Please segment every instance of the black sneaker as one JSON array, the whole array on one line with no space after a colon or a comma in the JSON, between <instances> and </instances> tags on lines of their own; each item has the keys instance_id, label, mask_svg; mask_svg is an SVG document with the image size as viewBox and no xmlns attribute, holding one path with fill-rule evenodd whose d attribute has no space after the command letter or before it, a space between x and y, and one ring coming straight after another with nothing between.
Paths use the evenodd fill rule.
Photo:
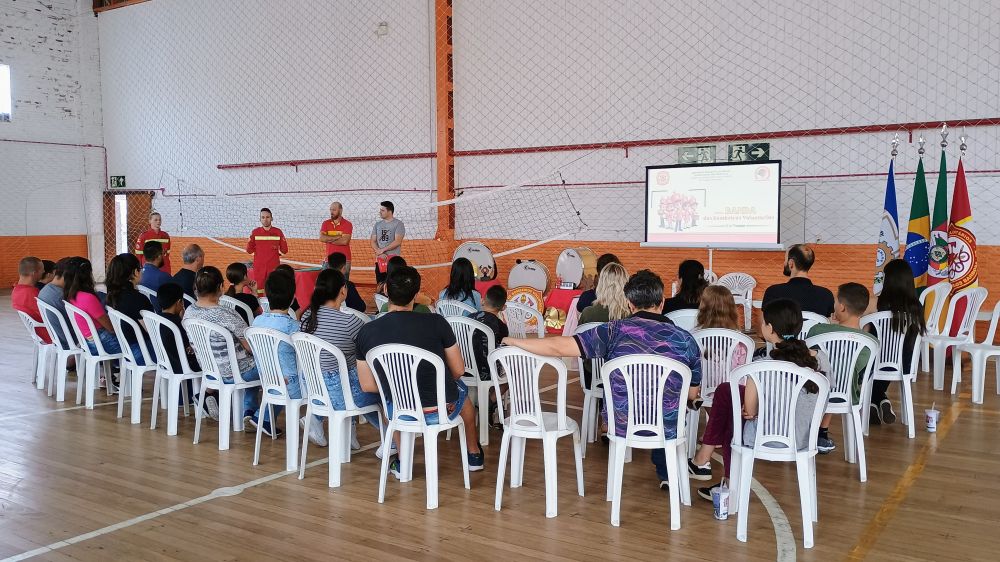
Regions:
<instances>
[{"instance_id":1,"label":"black sneaker","mask_svg":"<svg viewBox=\"0 0 1000 562\"><path fill-rule=\"evenodd\" d=\"M870 406L869 425L882 425L882 414L880 409L876 404L871 404Z\"/></svg>"},{"instance_id":2,"label":"black sneaker","mask_svg":"<svg viewBox=\"0 0 1000 562\"><path fill-rule=\"evenodd\" d=\"M700 497L708 501L712 502L712 490L721 486L721 481L711 486L698 488L697 492Z\"/></svg>"},{"instance_id":3,"label":"black sneaker","mask_svg":"<svg viewBox=\"0 0 1000 562\"><path fill-rule=\"evenodd\" d=\"M470 472L480 471L484 469L484 465L485 461L484 452L480 444L478 453L468 453L468 463Z\"/></svg>"},{"instance_id":4,"label":"black sneaker","mask_svg":"<svg viewBox=\"0 0 1000 562\"><path fill-rule=\"evenodd\" d=\"M690 479L701 481L710 481L712 476L711 466L710 462L702 466L695 465L692 459L688 459L688 468Z\"/></svg>"},{"instance_id":5,"label":"black sneaker","mask_svg":"<svg viewBox=\"0 0 1000 562\"><path fill-rule=\"evenodd\" d=\"M819 436L817 440L817 449L820 454L828 454L836 449L836 445L832 439L828 437Z\"/></svg>"},{"instance_id":6,"label":"black sneaker","mask_svg":"<svg viewBox=\"0 0 1000 562\"><path fill-rule=\"evenodd\" d=\"M882 423L887 424L893 424L896 420L896 416L888 399L884 399L879 403L879 408L881 415Z\"/></svg>"}]
</instances>

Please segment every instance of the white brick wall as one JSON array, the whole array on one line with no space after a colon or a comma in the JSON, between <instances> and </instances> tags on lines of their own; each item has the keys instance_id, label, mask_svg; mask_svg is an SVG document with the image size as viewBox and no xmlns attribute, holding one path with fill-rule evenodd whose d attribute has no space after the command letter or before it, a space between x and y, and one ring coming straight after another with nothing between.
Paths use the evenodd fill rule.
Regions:
<instances>
[{"instance_id":1,"label":"white brick wall","mask_svg":"<svg viewBox=\"0 0 1000 562\"><path fill-rule=\"evenodd\" d=\"M90 0L46 0L39 2L0 0L0 63L11 66L12 122L0 124L0 139L78 145L95 145L91 148L0 141L0 236L59 234L90 234L91 254L101 255L103 243L101 219L101 193L105 184L100 79L100 62L96 21Z\"/></svg>"}]
</instances>

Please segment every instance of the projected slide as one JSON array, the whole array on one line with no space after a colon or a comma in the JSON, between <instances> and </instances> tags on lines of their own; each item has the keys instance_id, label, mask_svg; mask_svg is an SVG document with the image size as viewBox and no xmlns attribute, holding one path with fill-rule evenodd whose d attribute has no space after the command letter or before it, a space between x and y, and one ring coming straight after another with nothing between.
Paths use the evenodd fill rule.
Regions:
<instances>
[{"instance_id":1,"label":"projected slide","mask_svg":"<svg viewBox=\"0 0 1000 562\"><path fill-rule=\"evenodd\" d=\"M646 242L665 245L709 247L774 247L779 244L780 161L664 166L647 166L646 189Z\"/></svg>"}]
</instances>

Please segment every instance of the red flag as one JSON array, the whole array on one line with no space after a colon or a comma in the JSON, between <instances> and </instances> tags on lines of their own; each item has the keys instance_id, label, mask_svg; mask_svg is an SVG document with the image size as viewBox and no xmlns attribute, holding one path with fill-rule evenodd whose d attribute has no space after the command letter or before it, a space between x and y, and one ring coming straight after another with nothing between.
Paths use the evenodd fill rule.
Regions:
<instances>
[{"instance_id":1,"label":"red flag","mask_svg":"<svg viewBox=\"0 0 1000 562\"><path fill-rule=\"evenodd\" d=\"M948 230L949 260L950 279L952 284L952 294L967 288L978 286L978 268L975 236L971 230L972 215L963 163L960 158L958 166L951 213L951 219ZM967 302L957 302L950 335L956 335L958 327L958 321L964 314Z\"/></svg>"}]
</instances>

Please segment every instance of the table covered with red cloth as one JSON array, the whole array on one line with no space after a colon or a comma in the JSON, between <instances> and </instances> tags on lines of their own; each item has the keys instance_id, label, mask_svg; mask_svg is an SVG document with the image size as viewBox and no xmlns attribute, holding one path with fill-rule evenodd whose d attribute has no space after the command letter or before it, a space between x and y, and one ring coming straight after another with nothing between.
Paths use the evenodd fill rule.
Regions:
<instances>
[{"instance_id":1,"label":"table covered with red cloth","mask_svg":"<svg viewBox=\"0 0 1000 562\"><path fill-rule=\"evenodd\" d=\"M545 300L545 309L556 308L567 314L574 298L578 297L582 292L582 290L576 289L562 289L556 288L551 290ZM553 334L562 335L562 325L556 326L548 325L547 322L546 333ZM563 319L567 316L564 314Z\"/></svg>"}]
</instances>

